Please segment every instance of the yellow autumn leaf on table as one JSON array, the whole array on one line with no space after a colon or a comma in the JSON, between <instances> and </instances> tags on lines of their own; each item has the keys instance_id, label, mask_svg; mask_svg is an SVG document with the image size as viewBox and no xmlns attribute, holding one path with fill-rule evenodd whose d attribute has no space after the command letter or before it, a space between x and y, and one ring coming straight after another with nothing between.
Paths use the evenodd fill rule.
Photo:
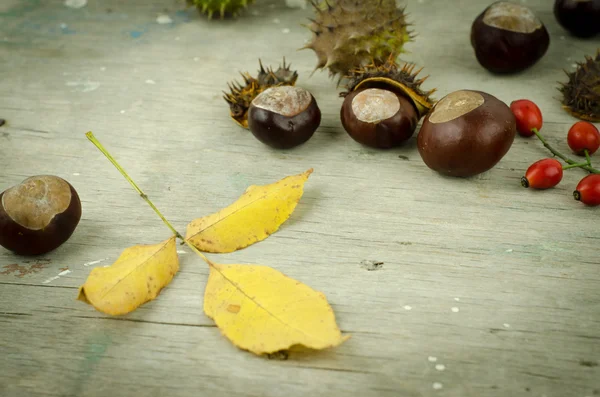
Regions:
<instances>
[{"instance_id":1,"label":"yellow autumn leaf on table","mask_svg":"<svg viewBox=\"0 0 600 397\"><path fill-rule=\"evenodd\" d=\"M259 355L272 353L298 345L313 349L323 349L338 346L350 337L343 336L336 323L334 314L324 295L270 267L259 265L234 265L211 264L210 272L204 299L204 310L207 316L213 319L224 335L236 346Z\"/></svg>"},{"instance_id":2,"label":"yellow autumn leaf on table","mask_svg":"<svg viewBox=\"0 0 600 397\"><path fill-rule=\"evenodd\" d=\"M194 220L187 225L186 240L203 252L222 253L232 252L246 247L259 241L263 240L276 231L289 218L303 194L303 186L314 169L310 169L302 174L290 176L272 184L260 186L252 185L231 205L213 214Z\"/></svg>"},{"instance_id":3,"label":"yellow autumn leaf on table","mask_svg":"<svg viewBox=\"0 0 600 397\"><path fill-rule=\"evenodd\" d=\"M169 239L154 245L138 245L125 249L114 264L108 267L101 267L93 269L84 285L79 288L78 300L91 304L99 311L112 315L119 315L129 313L141 305L157 297L163 287L169 284L179 268L179 261L177 253L175 235Z\"/></svg>"}]
</instances>

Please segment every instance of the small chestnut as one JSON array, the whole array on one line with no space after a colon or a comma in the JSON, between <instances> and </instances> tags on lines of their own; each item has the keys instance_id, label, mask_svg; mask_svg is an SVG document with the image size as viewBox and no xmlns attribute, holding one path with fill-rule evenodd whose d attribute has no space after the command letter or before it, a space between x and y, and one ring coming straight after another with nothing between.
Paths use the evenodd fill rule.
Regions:
<instances>
[{"instance_id":1,"label":"small chestnut","mask_svg":"<svg viewBox=\"0 0 600 397\"><path fill-rule=\"evenodd\" d=\"M537 16L528 8L522 5L504 1L499 1L490 5L474 20L471 30L471 43L478 61L484 68L493 73L515 73L526 69L532 66L543 57L549 47L550 37L546 28Z\"/></svg>"},{"instance_id":2,"label":"small chestnut","mask_svg":"<svg viewBox=\"0 0 600 397\"><path fill-rule=\"evenodd\" d=\"M580 38L589 38L594 36L600 32L600 0L556 0L554 6L554 14L559 24L573 35Z\"/></svg>"},{"instance_id":3,"label":"small chestnut","mask_svg":"<svg viewBox=\"0 0 600 397\"><path fill-rule=\"evenodd\" d=\"M277 149L289 149L304 143L310 139L320 124L321 118L321 113L316 101L310 92L302 88L294 86L276 86L267 89L259 94L251 103L248 113L248 126L253 135L260 141L267 145Z\"/></svg>"},{"instance_id":4,"label":"small chestnut","mask_svg":"<svg viewBox=\"0 0 600 397\"><path fill-rule=\"evenodd\" d=\"M485 172L497 164L508 151L513 143L516 132L516 120L508 105L493 96L483 92L471 90L459 90L449 94L438 102L424 120L417 138L418 151L426 165L433 170L445 175L460 177L469 177Z\"/></svg>"},{"instance_id":5,"label":"small chestnut","mask_svg":"<svg viewBox=\"0 0 600 397\"><path fill-rule=\"evenodd\" d=\"M13 252L20 255L40 255L53 250L69 239L79 222L81 215L81 205L79 197L73 186L63 179L56 176L46 175L29 177L19 184L9 188L0 194L0 245Z\"/></svg>"},{"instance_id":6,"label":"small chestnut","mask_svg":"<svg viewBox=\"0 0 600 397\"><path fill-rule=\"evenodd\" d=\"M354 91L345 97L340 113L342 125L348 134L356 141L364 145L376 148L389 148L398 146L410 138L413 134L418 122L417 111L411 102L403 96L389 90L378 88L367 88Z\"/></svg>"}]
</instances>

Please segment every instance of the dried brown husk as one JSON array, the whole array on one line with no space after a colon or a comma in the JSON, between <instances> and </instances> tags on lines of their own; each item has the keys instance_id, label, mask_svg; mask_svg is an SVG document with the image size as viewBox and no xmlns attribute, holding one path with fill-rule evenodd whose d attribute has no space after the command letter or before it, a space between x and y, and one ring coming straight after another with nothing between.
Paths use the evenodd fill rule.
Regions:
<instances>
[{"instance_id":1,"label":"dried brown husk","mask_svg":"<svg viewBox=\"0 0 600 397\"><path fill-rule=\"evenodd\" d=\"M562 103L563 109L575 117L583 120L595 122L600 121L600 48L595 57L586 56L584 62L578 62L576 70L571 73L565 71L569 79L568 83L562 83L559 89L563 95Z\"/></svg>"},{"instance_id":2,"label":"dried brown husk","mask_svg":"<svg viewBox=\"0 0 600 397\"><path fill-rule=\"evenodd\" d=\"M374 60L368 65L354 69L346 77L347 81L346 90L339 95L343 97L358 89L371 88L380 88L390 90L409 99L415 107L418 113L420 118L427 114L434 104L434 100L431 96L437 89L427 91L421 90L421 86L428 77L416 78L423 68L415 71L416 64L412 63L406 63L401 67L397 64L393 58L389 57L386 62L381 64Z\"/></svg>"},{"instance_id":3,"label":"dried brown husk","mask_svg":"<svg viewBox=\"0 0 600 397\"><path fill-rule=\"evenodd\" d=\"M243 79L243 83L234 81L227 84L231 92L225 92L223 97L230 107L230 116L237 124L244 128L248 128L247 114L251 103L255 97L268 88L276 86L290 85L294 86L298 77L298 73L291 69L291 64L286 64L285 57L281 66L276 70L270 67L265 68L259 58L260 68L256 77L251 76L248 72L240 73Z\"/></svg>"}]
</instances>

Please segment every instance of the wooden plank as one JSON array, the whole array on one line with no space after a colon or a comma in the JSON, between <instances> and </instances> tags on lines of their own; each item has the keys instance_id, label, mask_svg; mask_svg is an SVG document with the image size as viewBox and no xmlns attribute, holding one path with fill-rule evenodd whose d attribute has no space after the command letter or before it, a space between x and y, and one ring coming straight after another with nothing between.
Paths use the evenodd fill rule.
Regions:
<instances>
[{"instance_id":1,"label":"wooden plank","mask_svg":"<svg viewBox=\"0 0 600 397\"><path fill-rule=\"evenodd\" d=\"M387 151L368 150L350 139L339 123L340 97L324 71L310 75L317 60L310 51L296 51L310 35L301 25L311 14L311 9L290 9L282 2L259 1L236 21L208 21L176 2L92 2L82 9L65 8L62 1L4 3L0 11L0 116L9 122L0 129L0 187L6 188L33 174L50 173L64 177L74 185L82 198L83 218L73 237L57 250L34 260L0 251L0 396L281 396L592 396L600 394L600 296L598 211L575 203L570 194L583 173L572 169L555 189L535 193L521 188L518 181L529 164L549 154L535 139L518 139L503 160L491 171L469 179L446 178L429 171L420 159L414 138L404 147ZM273 267L327 294L341 328L353 337L337 349L317 353L295 352L285 361L258 358L232 347L201 309L208 268L186 248L181 246L181 272L156 300L123 317L109 318L75 299L91 268L111 264L128 245L163 241L170 232L84 136L91 129L97 136L181 232L191 219L213 212L234 201L248 185L269 183L314 167L295 214L273 237L241 251L210 257L224 263L259 263ZM493 77L476 64L468 39L471 21L488 3L426 0L408 3L407 9L418 35L405 58L425 66L426 88L438 87L438 98L458 88L474 88L489 92L504 101L525 97L535 100L545 113L544 134L553 145L568 153L565 135L574 120L559 108L557 81L564 81L563 69L595 51L598 42L572 39L555 23L550 5L538 0L526 2L544 20L553 40L547 55L535 67L516 76ZM324 115L321 127L308 143L291 151L270 150L232 122L220 93L239 71L256 71L258 58L275 66L285 56L299 72L298 84L312 91ZM364 259L384 262L380 270L367 271L359 265ZM175 23L161 26L155 18L165 12Z\"/></svg>"}]
</instances>

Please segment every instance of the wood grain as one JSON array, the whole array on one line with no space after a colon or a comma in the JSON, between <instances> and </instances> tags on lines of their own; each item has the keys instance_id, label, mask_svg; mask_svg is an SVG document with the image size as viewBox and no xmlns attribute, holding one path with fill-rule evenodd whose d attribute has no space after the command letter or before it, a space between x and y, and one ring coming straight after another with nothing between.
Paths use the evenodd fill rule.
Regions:
<instances>
[{"instance_id":1,"label":"wood grain","mask_svg":"<svg viewBox=\"0 0 600 397\"><path fill-rule=\"evenodd\" d=\"M10 0L0 8L0 117L9 121L0 130L0 187L4 189L34 174L52 173L73 183L82 198L83 217L73 237L56 251L35 259L19 257L0 249L0 395L4 397L39 396L351 396L600 396L600 255L599 211L576 203L570 194L584 173L571 169L557 188L539 193L523 189L518 181L529 164L550 154L534 139L517 139L504 159L491 171L470 179L444 178L427 169L418 155L414 138L403 148L380 152L360 146L345 133L339 121L340 97L326 72L311 73L317 60L311 51L296 51L311 35L302 25L312 10L287 8L283 1L258 1L238 21L208 21L178 1L93 1L78 11L64 6L62 1ZM273 267L327 294L342 329L353 337L337 349L315 353L294 351L285 361L255 357L232 346L202 311L202 297L209 269L184 246L179 274L157 299L127 316L110 318L74 299L92 267L111 264L127 246L160 242L170 232L83 134L90 129L181 232L189 221L230 204L251 184L267 184L314 167L298 209L277 233L247 249L210 258L223 263L257 263ZM572 39L556 24L549 1L526 2L546 24L552 39L547 55L534 67L518 75L500 77L490 75L476 63L468 38L471 21L488 5L483 1L422 0L406 4L417 35L405 58L425 67L426 88L438 88L437 98L459 88L480 89L506 102L525 97L538 102L545 116L543 132L552 145L568 153L565 136L574 120L561 110L556 87L572 64L595 52L599 41ZM307 144L290 151L271 150L232 122L220 93L239 71L256 71L259 56L265 64L277 65L284 56L300 72L298 84L312 91L324 115L321 127ZM366 259L384 262L380 270L367 272L359 263ZM166 12L174 24L159 25L156 16ZM72 272L49 281L67 268Z\"/></svg>"}]
</instances>

